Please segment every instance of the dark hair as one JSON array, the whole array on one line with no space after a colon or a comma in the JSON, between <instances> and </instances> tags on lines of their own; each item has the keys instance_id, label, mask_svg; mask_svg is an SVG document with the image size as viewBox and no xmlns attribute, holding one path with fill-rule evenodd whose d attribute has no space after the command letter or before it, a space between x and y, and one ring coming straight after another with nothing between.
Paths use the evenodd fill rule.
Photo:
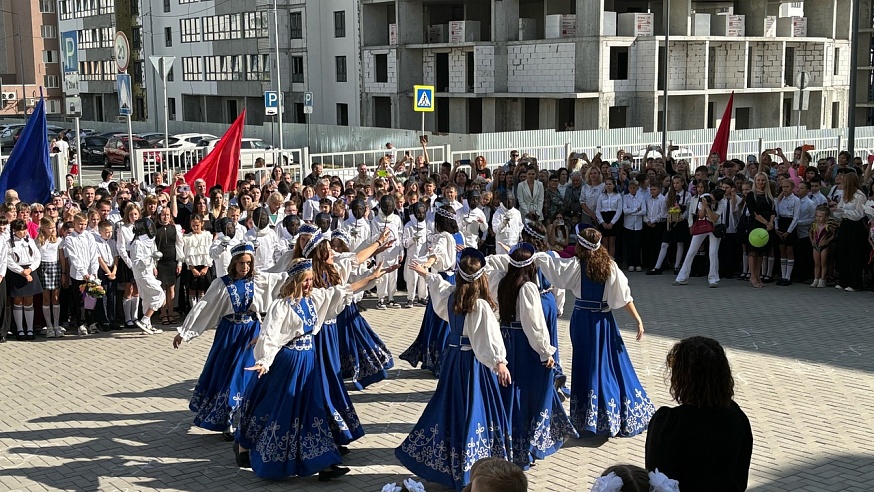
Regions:
<instances>
[{"instance_id":1,"label":"dark hair","mask_svg":"<svg viewBox=\"0 0 874 492\"><path fill-rule=\"evenodd\" d=\"M706 337L697 336L684 339L674 345L669 351L666 358L666 369L670 374L670 394L679 403L701 408L716 408L730 406L734 395L734 381L729 363L723 348L716 340Z\"/></svg>"},{"instance_id":2,"label":"dark hair","mask_svg":"<svg viewBox=\"0 0 874 492\"><path fill-rule=\"evenodd\" d=\"M485 274L473 282L467 282L459 275L457 279L456 289L454 295L453 312L460 314L465 314L473 311L477 301L481 299L485 300L493 310L495 308L495 304L490 294L487 277ZM467 274L474 274L483 266L479 258L472 256L464 256L459 262L459 268Z\"/></svg>"},{"instance_id":3,"label":"dark hair","mask_svg":"<svg viewBox=\"0 0 874 492\"><path fill-rule=\"evenodd\" d=\"M649 475L646 469L636 465L626 464L618 464L609 467L602 472L602 477L613 473L623 481L622 492L650 492L650 486Z\"/></svg>"},{"instance_id":4,"label":"dark hair","mask_svg":"<svg viewBox=\"0 0 874 492\"><path fill-rule=\"evenodd\" d=\"M459 231L457 221L453 218L445 217L439 213L435 213L434 216L435 232L447 232L451 234L455 234ZM449 205L444 205L439 208L455 215L455 211L453 207Z\"/></svg>"},{"instance_id":5,"label":"dark hair","mask_svg":"<svg viewBox=\"0 0 874 492\"><path fill-rule=\"evenodd\" d=\"M535 282L537 274L537 268L534 263L522 268L518 268L510 264L507 268L507 274L500 280L498 288L498 309L500 321L502 326L507 326L516 320L516 311L518 294L524 284L528 282ZM529 250L521 248L517 248L509 257L516 261L524 261L529 259L533 255Z\"/></svg>"},{"instance_id":6,"label":"dark hair","mask_svg":"<svg viewBox=\"0 0 874 492\"><path fill-rule=\"evenodd\" d=\"M523 241L532 244L539 252L545 252L549 249L546 241L534 237L524 230L521 233L521 237ZM532 229L537 233L545 237L547 236L546 229L541 222L532 221L527 223L527 226Z\"/></svg>"}]
</instances>

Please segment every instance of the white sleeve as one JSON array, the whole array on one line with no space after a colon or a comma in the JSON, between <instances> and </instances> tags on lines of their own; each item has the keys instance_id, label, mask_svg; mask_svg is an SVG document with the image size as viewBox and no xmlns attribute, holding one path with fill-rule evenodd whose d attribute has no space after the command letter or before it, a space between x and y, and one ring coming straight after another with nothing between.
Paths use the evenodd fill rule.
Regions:
<instances>
[{"instance_id":1,"label":"white sleeve","mask_svg":"<svg viewBox=\"0 0 874 492\"><path fill-rule=\"evenodd\" d=\"M214 260L221 256L227 247L222 243L221 238L216 238L212 243L209 250L209 256ZM181 251L177 248L177 261L182 259ZM181 248L181 238L177 235L177 242L179 245L180 250Z\"/></svg>"},{"instance_id":2,"label":"white sleeve","mask_svg":"<svg viewBox=\"0 0 874 492\"><path fill-rule=\"evenodd\" d=\"M41 262L41 253L34 239L30 239L26 243L31 252L31 256L33 259L29 268L35 273L38 269ZM96 268L93 267L97 264L97 252L96 245L92 239L91 244L92 247L88 250L89 257L87 273L96 276Z\"/></svg>"},{"instance_id":3,"label":"white sleeve","mask_svg":"<svg viewBox=\"0 0 874 492\"><path fill-rule=\"evenodd\" d=\"M216 279L211 284L201 300L197 302L185 319L182 325L178 328L178 332L186 342L201 335L206 330L217 325L221 317L233 313L233 308L224 283L221 279Z\"/></svg>"},{"instance_id":4,"label":"white sleeve","mask_svg":"<svg viewBox=\"0 0 874 492\"><path fill-rule=\"evenodd\" d=\"M454 238L451 239L451 244L447 235L440 232L431 254L431 255L436 257L436 261L433 266L440 271L444 271L454 267L456 255Z\"/></svg>"},{"instance_id":5,"label":"white sleeve","mask_svg":"<svg viewBox=\"0 0 874 492\"><path fill-rule=\"evenodd\" d=\"M581 269L579 261L575 257L571 258L555 258L545 254L537 254L538 257L537 262L540 267L543 274L552 285L558 288L576 290L580 288L581 276Z\"/></svg>"},{"instance_id":6,"label":"white sleeve","mask_svg":"<svg viewBox=\"0 0 874 492\"><path fill-rule=\"evenodd\" d=\"M605 284L605 299L610 308L615 310L623 307L633 300L627 278L615 262L611 262L611 272Z\"/></svg>"},{"instance_id":7,"label":"white sleeve","mask_svg":"<svg viewBox=\"0 0 874 492\"><path fill-rule=\"evenodd\" d=\"M294 338L297 334L302 332L303 324L299 316L293 312L291 303L284 298L273 300L264 318L258 340L254 348L254 356L257 365L260 365L269 370L276 355L282 347Z\"/></svg>"},{"instance_id":8,"label":"white sleeve","mask_svg":"<svg viewBox=\"0 0 874 492\"><path fill-rule=\"evenodd\" d=\"M359 269L360 265L356 253L348 252L334 255L334 262L335 268L339 274L341 283L348 283L351 275Z\"/></svg>"},{"instance_id":9,"label":"white sleeve","mask_svg":"<svg viewBox=\"0 0 874 492\"><path fill-rule=\"evenodd\" d=\"M517 317L532 349L540 356L540 361L545 362L557 349L550 345L550 337L542 305L539 289L533 282L526 282L521 288L517 297Z\"/></svg>"},{"instance_id":10,"label":"white sleeve","mask_svg":"<svg viewBox=\"0 0 874 492\"><path fill-rule=\"evenodd\" d=\"M351 304L354 298L354 293L348 285L341 285L328 288L320 289L314 289L310 295L313 305L316 307L318 319L320 324L328 319L335 318L338 314L344 310L347 305Z\"/></svg>"},{"instance_id":11,"label":"white sleeve","mask_svg":"<svg viewBox=\"0 0 874 492\"><path fill-rule=\"evenodd\" d=\"M506 350L498 321L489 305L485 300L479 299L476 303L473 311L465 315L464 333L469 339L475 356L478 361L493 371L498 363L506 363Z\"/></svg>"},{"instance_id":12,"label":"white sleeve","mask_svg":"<svg viewBox=\"0 0 874 492\"><path fill-rule=\"evenodd\" d=\"M183 233L180 225L175 225L176 231L175 238L176 236L175 245L176 259L177 265L182 265L184 257L183 248Z\"/></svg>"},{"instance_id":13,"label":"white sleeve","mask_svg":"<svg viewBox=\"0 0 874 492\"><path fill-rule=\"evenodd\" d=\"M501 210L496 210L492 217L492 221L491 222L493 230L497 233L502 233L506 226L507 226L504 221L505 212Z\"/></svg>"},{"instance_id":14,"label":"white sleeve","mask_svg":"<svg viewBox=\"0 0 874 492\"><path fill-rule=\"evenodd\" d=\"M7 277L7 271L8 267L7 262L9 250L8 243L7 241L0 240L0 279Z\"/></svg>"},{"instance_id":15,"label":"white sleeve","mask_svg":"<svg viewBox=\"0 0 874 492\"><path fill-rule=\"evenodd\" d=\"M132 231L128 226L123 225L119 227L117 234L117 248L119 257L129 268L133 269L133 263L128 250L133 239Z\"/></svg>"},{"instance_id":16,"label":"white sleeve","mask_svg":"<svg viewBox=\"0 0 874 492\"><path fill-rule=\"evenodd\" d=\"M455 286L444 280L440 275L431 273L426 277L426 281L428 288L429 295L431 296L432 306L436 314L442 319L449 321L449 313L448 302L449 296L455 291Z\"/></svg>"}]
</instances>

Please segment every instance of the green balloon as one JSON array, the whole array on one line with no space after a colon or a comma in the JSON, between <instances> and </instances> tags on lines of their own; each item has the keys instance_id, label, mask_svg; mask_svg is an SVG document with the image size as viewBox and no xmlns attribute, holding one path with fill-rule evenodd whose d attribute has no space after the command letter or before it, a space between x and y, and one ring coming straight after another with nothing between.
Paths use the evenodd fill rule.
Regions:
<instances>
[{"instance_id":1,"label":"green balloon","mask_svg":"<svg viewBox=\"0 0 874 492\"><path fill-rule=\"evenodd\" d=\"M767 230L763 228L756 228L750 232L749 237L749 243L754 247L763 247L768 244L769 238L769 234Z\"/></svg>"}]
</instances>

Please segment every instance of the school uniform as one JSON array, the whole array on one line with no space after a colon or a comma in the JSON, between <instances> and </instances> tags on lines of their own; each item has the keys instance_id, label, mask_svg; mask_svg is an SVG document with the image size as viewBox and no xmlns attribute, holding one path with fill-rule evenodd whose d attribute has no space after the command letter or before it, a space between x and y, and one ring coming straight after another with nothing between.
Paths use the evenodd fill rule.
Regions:
<instances>
[{"instance_id":1,"label":"school uniform","mask_svg":"<svg viewBox=\"0 0 874 492\"><path fill-rule=\"evenodd\" d=\"M371 241L376 241L384 231L389 231L388 241L395 242L385 250L376 255L376 263L382 263L384 269L398 264L403 256L402 233L404 227L398 214L390 213L387 217L380 212L371 221ZM394 296L397 290L397 269L384 275L377 283L377 296L379 303L378 308L384 307L386 302L391 307L399 307L394 301Z\"/></svg>"},{"instance_id":2,"label":"school uniform","mask_svg":"<svg viewBox=\"0 0 874 492\"><path fill-rule=\"evenodd\" d=\"M643 220L647 213L646 200L642 193L639 189L636 194L629 193L623 196L623 212L624 258L628 267L641 267L641 240L643 225Z\"/></svg>"},{"instance_id":3,"label":"school uniform","mask_svg":"<svg viewBox=\"0 0 874 492\"><path fill-rule=\"evenodd\" d=\"M795 194L791 194L787 197L779 196L775 199L775 211L777 215L776 219L775 230L786 234L785 239L775 234L776 242L776 246L783 245L789 247L793 247L797 242L796 228L800 212L800 200ZM788 282L792 275L796 260L780 257L781 276L778 285L788 285Z\"/></svg>"},{"instance_id":4,"label":"school uniform","mask_svg":"<svg viewBox=\"0 0 874 492\"><path fill-rule=\"evenodd\" d=\"M721 278L730 278L734 276L741 264L741 251L739 234L743 232L738 229L741 210L741 197L736 195L734 204L729 198L725 198L726 206L722 216L722 222L726 227L726 231L724 236L720 242L719 251L719 269Z\"/></svg>"},{"instance_id":5,"label":"school uniform","mask_svg":"<svg viewBox=\"0 0 874 492\"><path fill-rule=\"evenodd\" d=\"M414 217L406 223L403 233L403 245L406 250L406 262L424 263L428 257L428 250L427 241L428 235L432 233L429 229L427 222L420 222ZM408 299L408 303L418 300L424 302L427 298L428 294L425 280L416 273L408 268L404 268L404 276L407 285Z\"/></svg>"},{"instance_id":6,"label":"school uniform","mask_svg":"<svg viewBox=\"0 0 874 492\"><path fill-rule=\"evenodd\" d=\"M654 268L658 256L658 252L665 232L665 227L667 216L666 201L665 196L661 194L654 198L650 194L645 198L646 208L646 214L643 219L644 223L641 236L642 248L643 265L647 270Z\"/></svg>"},{"instance_id":7,"label":"school uniform","mask_svg":"<svg viewBox=\"0 0 874 492\"><path fill-rule=\"evenodd\" d=\"M78 295L79 289L85 282L85 276L96 277L98 272L97 247L94 235L89 232L85 231L81 233L73 232L66 236L63 247L65 256L67 258L68 272L71 287L73 290L71 319L74 325L79 325L79 334L84 335L88 334L87 326L79 324L80 318L79 310L82 306L82 297ZM91 324L93 312L89 310L85 313L85 324ZM96 332L96 327L92 327L91 332Z\"/></svg>"},{"instance_id":8,"label":"school uniform","mask_svg":"<svg viewBox=\"0 0 874 492\"><path fill-rule=\"evenodd\" d=\"M802 281L813 278L813 266L812 255L813 249L809 237L810 229L815 219L815 215L816 205L809 195L800 199L800 209L796 229L797 241L794 248L795 264L795 268L792 281Z\"/></svg>"},{"instance_id":9,"label":"school uniform","mask_svg":"<svg viewBox=\"0 0 874 492\"><path fill-rule=\"evenodd\" d=\"M116 305L117 283L117 279L109 279L107 274L100 265L100 259L111 272L115 266L117 272L118 254L116 241L111 238L107 240L99 237L96 241L98 268L97 276L103 286L106 293L103 298L98 299L96 310L97 316L97 322L101 324L103 328L114 329L119 329L117 322L115 309Z\"/></svg>"},{"instance_id":10,"label":"school uniform","mask_svg":"<svg viewBox=\"0 0 874 492\"><path fill-rule=\"evenodd\" d=\"M41 257L40 269L37 272L44 290L56 290L61 288L60 249L63 241L59 239L54 242L47 241L39 246ZM63 332L60 332L60 305L52 305L44 302L42 309L48 337L60 336ZM54 314L54 323L52 323L53 317Z\"/></svg>"},{"instance_id":11,"label":"school uniform","mask_svg":"<svg viewBox=\"0 0 874 492\"><path fill-rule=\"evenodd\" d=\"M8 283L7 278L8 270L7 263L9 247L9 240L0 235L0 343L5 342L11 323L11 314L9 310L7 289Z\"/></svg>"},{"instance_id":12,"label":"school uniform","mask_svg":"<svg viewBox=\"0 0 874 492\"><path fill-rule=\"evenodd\" d=\"M183 254L185 261L189 268L195 268L199 269L212 266L212 259L208 253L212 243L211 234L203 231L199 233L187 233L183 239ZM189 291L195 291L204 292L207 290L214 279L208 267L205 275L196 277L192 274L187 285ZM194 301L190 299L191 307L194 307ZM265 230L272 233L270 229Z\"/></svg>"},{"instance_id":13,"label":"school uniform","mask_svg":"<svg viewBox=\"0 0 874 492\"><path fill-rule=\"evenodd\" d=\"M617 193L603 193L597 200L595 212L599 228L603 236L608 237L616 236L618 231L615 226L618 222L622 214L623 203L622 196ZM604 224L613 224L614 228L608 229L604 228Z\"/></svg>"},{"instance_id":14,"label":"school uniform","mask_svg":"<svg viewBox=\"0 0 874 492\"><path fill-rule=\"evenodd\" d=\"M37 272L40 265L41 257L38 247L29 235L24 238L13 237L7 259L7 273L9 280L9 296L15 298L30 298L30 305L12 305L12 315L15 322L19 339L33 339L33 317L34 313L32 296L42 294L42 289ZM32 270L30 282L22 273L27 268Z\"/></svg>"}]
</instances>

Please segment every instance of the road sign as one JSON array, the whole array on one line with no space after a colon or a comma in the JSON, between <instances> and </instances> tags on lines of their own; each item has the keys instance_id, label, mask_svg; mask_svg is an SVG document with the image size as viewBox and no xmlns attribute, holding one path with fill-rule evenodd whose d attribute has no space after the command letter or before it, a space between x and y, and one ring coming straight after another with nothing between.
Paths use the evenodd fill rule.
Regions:
<instances>
[{"instance_id":1,"label":"road sign","mask_svg":"<svg viewBox=\"0 0 874 492\"><path fill-rule=\"evenodd\" d=\"M804 90L808 88L811 80L811 76L810 72L806 71L801 71L796 75L795 82L795 86L799 89Z\"/></svg>"},{"instance_id":2,"label":"road sign","mask_svg":"<svg viewBox=\"0 0 874 492\"><path fill-rule=\"evenodd\" d=\"M304 114L312 114L314 109L314 96L312 92L305 92L304 97Z\"/></svg>"},{"instance_id":3,"label":"road sign","mask_svg":"<svg viewBox=\"0 0 874 492\"><path fill-rule=\"evenodd\" d=\"M81 98L77 96L70 96L66 98L66 116L80 116L82 111Z\"/></svg>"},{"instance_id":4,"label":"road sign","mask_svg":"<svg viewBox=\"0 0 874 492\"><path fill-rule=\"evenodd\" d=\"M165 80L167 76L172 69L173 63L176 57L174 56L149 56L149 59L155 69L158 73L161 78L161 80Z\"/></svg>"},{"instance_id":5,"label":"road sign","mask_svg":"<svg viewBox=\"0 0 874 492\"><path fill-rule=\"evenodd\" d=\"M415 85L414 88L414 110L418 112L431 112L435 111L434 90L434 86Z\"/></svg>"},{"instance_id":6,"label":"road sign","mask_svg":"<svg viewBox=\"0 0 874 492\"><path fill-rule=\"evenodd\" d=\"M61 32L61 56L64 75L63 82L63 90L65 94L72 96L79 94L79 73L78 50L78 35L77 31Z\"/></svg>"},{"instance_id":7,"label":"road sign","mask_svg":"<svg viewBox=\"0 0 874 492\"><path fill-rule=\"evenodd\" d=\"M264 95L265 115L270 116L277 115L279 106L279 97L278 92L274 91L265 91Z\"/></svg>"},{"instance_id":8,"label":"road sign","mask_svg":"<svg viewBox=\"0 0 874 492\"><path fill-rule=\"evenodd\" d=\"M129 116L132 114L132 103L131 80L130 75L126 74L117 74L117 86L118 98L119 114Z\"/></svg>"},{"instance_id":9,"label":"road sign","mask_svg":"<svg viewBox=\"0 0 874 492\"><path fill-rule=\"evenodd\" d=\"M118 30L115 35L113 49L114 58L117 66L118 72L126 72L130 61L130 45L124 32Z\"/></svg>"}]
</instances>

